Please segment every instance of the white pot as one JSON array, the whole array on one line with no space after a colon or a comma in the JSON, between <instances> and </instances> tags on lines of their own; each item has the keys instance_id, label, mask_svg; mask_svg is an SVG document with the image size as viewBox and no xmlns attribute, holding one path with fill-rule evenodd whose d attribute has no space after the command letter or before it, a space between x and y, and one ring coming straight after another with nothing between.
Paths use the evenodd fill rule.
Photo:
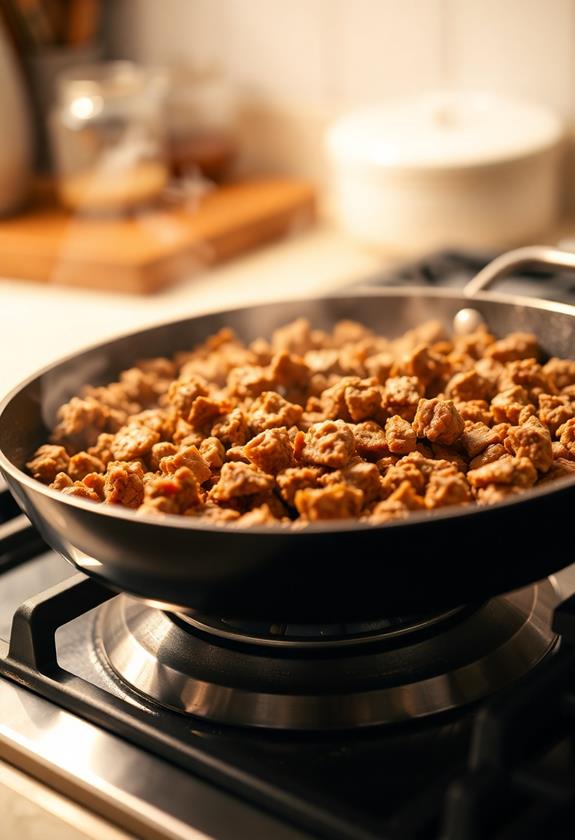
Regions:
<instances>
[{"instance_id":1,"label":"white pot","mask_svg":"<svg viewBox=\"0 0 575 840\"><path fill-rule=\"evenodd\" d=\"M331 166L334 210L343 227L357 239L388 252L414 252L450 247L504 248L538 238L557 221L560 201L560 164L563 129L558 117L540 106L483 94L451 94L425 97L364 109L339 119L327 130L326 147Z\"/></svg>"},{"instance_id":2,"label":"white pot","mask_svg":"<svg viewBox=\"0 0 575 840\"><path fill-rule=\"evenodd\" d=\"M32 143L25 91L16 63L14 54L0 20L0 111L2 123L0 134L0 215L4 215L18 208L24 201L29 191L32 165Z\"/></svg>"}]
</instances>

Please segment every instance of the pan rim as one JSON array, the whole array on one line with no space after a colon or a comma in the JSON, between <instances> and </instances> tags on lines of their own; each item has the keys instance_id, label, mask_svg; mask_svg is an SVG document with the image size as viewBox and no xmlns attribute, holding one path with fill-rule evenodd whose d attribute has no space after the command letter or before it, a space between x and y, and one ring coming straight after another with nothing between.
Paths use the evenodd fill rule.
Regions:
<instances>
[{"instance_id":1,"label":"pan rim","mask_svg":"<svg viewBox=\"0 0 575 840\"><path fill-rule=\"evenodd\" d=\"M164 514L160 517L117 506L108 505L66 495L41 483L15 466L0 448L0 469L14 479L17 483L60 503L95 514L149 526L174 527L185 530L243 535L260 534L270 536L288 534L298 536L408 527L462 517L488 515L490 511L507 508L575 486L575 477L564 477L488 506L470 505L411 514L406 518L383 523L373 523L354 520L336 520L320 523L254 525L247 527L228 522L218 523L172 514ZM271 299L258 304L248 304L243 306L212 308L175 319L171 317L132 330L121 332L62 356L31 374L10 390L0 402L0 424L7 408L16 396L29 385L51 371L83 354L160 327L178 324L212 315L245 311L273 305L328 301L339 298L354 297L381 298L392 297L443 298L460 301L463 306L472 306L474 301L526 307L566 315L575 319L575 306L554 301L488 292L483 292L468 298L459 290L421 286L399 287L395 286L374 288L362 285L352 288L337 289L326 295L311 295L295 298Z\"/></svg>"}]
</instances>

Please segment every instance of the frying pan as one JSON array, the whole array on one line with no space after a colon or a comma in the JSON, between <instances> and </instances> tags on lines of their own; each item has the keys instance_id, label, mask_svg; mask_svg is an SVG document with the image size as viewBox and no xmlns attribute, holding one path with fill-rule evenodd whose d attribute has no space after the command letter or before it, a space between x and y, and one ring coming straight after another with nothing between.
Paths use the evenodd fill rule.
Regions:
<instances>
[{"instance_id":1,"label":"frying pan","mask_svg":"<svg viewBox=\"0 0 575 840\"><path fill-rule=\"evenodd\" d=\"M472 281L463 294L448 290L386 288L223 311L161 325L111 340L52 364L17 387L0 406L0 468L14 496L49 544L78 568L114 589L127 591L163 608L224 618L302 623L344 622L425 613L482 600L542 578L575 560L570 549L575 511L575 478L547 484L493 506L453 508L434 514L422 514L381 526L348 521L316 523L300 530L267 525L243 529L172 516L143 516L115 506L98 505L51 490L24 473L24 464L38 445L46 440L58 407L86 384L104 384L138 358L184 350L226 325L248 342L305 313L315 326L328 329L340 318L356 319L393 338L429 318L441 320L449 330L458 312L471 304L497 336L518 330L535 332L547 354L575 358L575 306L481 292L493 279L531 262L575 270L575 255L537 246L513 251L495 260Z\"/></svg>"}]
</instances>

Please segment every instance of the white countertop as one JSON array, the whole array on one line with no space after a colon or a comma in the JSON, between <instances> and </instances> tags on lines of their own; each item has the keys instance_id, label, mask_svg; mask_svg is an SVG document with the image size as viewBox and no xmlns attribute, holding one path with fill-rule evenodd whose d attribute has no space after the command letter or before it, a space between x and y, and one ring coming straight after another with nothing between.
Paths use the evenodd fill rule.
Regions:
<instances>
[{"instance_id":1,"label":"white countertop","mask_svg":"<svg viewBox=\"0 0 575 840\"><path fill-rule=\"evenodd\" d=\"M319 294L376 271L389 262L361 248L329 227L320 225L307 232L273 244L196 275L159 294L147 297L76 289L0 278L0 398L26 376L59 357L116 334L153 323L220 308L268 300Z\"/></svg>"}]
</instances>

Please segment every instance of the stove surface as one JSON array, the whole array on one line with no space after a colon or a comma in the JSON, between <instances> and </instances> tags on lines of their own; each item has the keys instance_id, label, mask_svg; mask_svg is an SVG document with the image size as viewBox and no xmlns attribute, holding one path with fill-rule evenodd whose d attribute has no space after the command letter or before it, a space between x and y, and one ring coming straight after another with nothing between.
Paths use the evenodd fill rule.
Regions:
<instances>
[{"instance_id":1,"label":"stove surface","mask_svg":"<svg viewBox=\"0 0 575 840\"><path fill-rule=\"evenodd\" d=\"M394 269L358 281L356 285L367 286L425 286L461 289L489 262L496 256L496 252L476 252L449 250L431 254ZM541 298L575 304L575 276L574 272L535 268L527 269L499 280L494 286L500 292Z\"/></svg>"},{"instance_id":2,"label":"stove surface","mask_svg":"<svg viewBox=\"0 0 575 840\"><path fill-rule=\"evenodd\" d=\"M288 840L317 837L351 840L516 840L571 837L575 803L575 566L568 568L544 584L562 603L543 622L550 639L556 631L561 639L553 653L542 652L537 665L522 677L503 680L493 695L433 715L357 729L310 731L257 729L218 723L165 708L128 686L135 674L126 672L120 681L102 644L102 633L94 630L123 614L122 599L80 574L46 546L6 492L0 491L0 756L139 836L150 838L270 838ZM362 280L362 284L464 285L493 255L451 252L434 255L388 275ZM532 273L502 281L501 290L575 302L575 282L570 275ZM250 628L239 631L268 635L266 630ZM199 627L195 631L212 633L215 627ZM162 679L172 688L168 671ZM263 669L267 658L259 654Z\"/></svg>"}]
</instances>

